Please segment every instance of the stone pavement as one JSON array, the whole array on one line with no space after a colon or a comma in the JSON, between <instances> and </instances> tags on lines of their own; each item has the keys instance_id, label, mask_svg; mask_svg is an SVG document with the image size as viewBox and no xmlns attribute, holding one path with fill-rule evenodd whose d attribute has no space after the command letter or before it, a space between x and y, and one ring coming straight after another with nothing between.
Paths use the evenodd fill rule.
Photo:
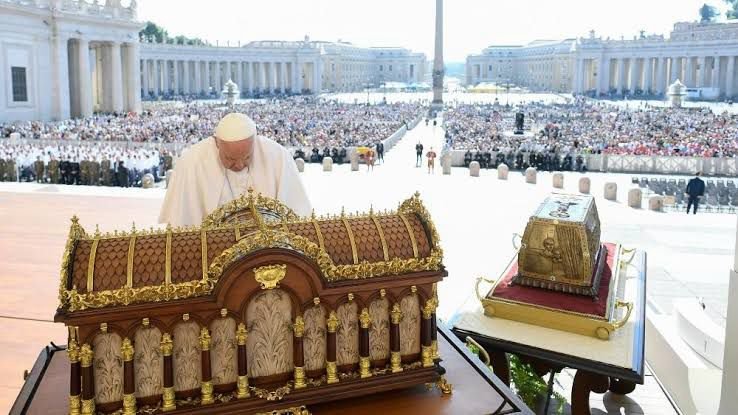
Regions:
<instances>
[{"instance_id":1,"label":"stone pavement","mask_svg":"<svg viewBox=\"0 0 738 415\"><path fill-rule=\"evenodd\" d=\"M552 189L552 173L539 173L538 184L526 184L522 173L512 171L508 181L498 181L495 170L482 170L479 178L470 178L467 169L454 168L451 175L444 176L438 159L435 174L428 174L426 168L415 168L415 144L420 140L427 151L432 144L440 155L442 130L422 122L385 156L386 161L368 173L363 164L358 172L351 172L349 164L335 165L332 173L324 173L319 165L307 164L303 177L317 214L339 212L343 206L347 211L395 208L399 202L419 191L439 231L449 277L439 285L440 306L439 317L448 317L460 303L470 295L476 276L497 277L515 252L511 242L514 233L522 233L530 214ZM164 189L128 189L0 183L0 252L4 253L0 259L0 333L0 411L10 406L22 382L21 371L30 368L40 348L50 340L63 344L67 336L60 325L13 319L17 317L51 320L57 304L56 295L62 251L71 215L77 213L83 226L91 232L98 222L102 231L127 228L134 219L138 228L155 225ZM728 273L732 260L735 232L735 215L707 214L659 213L626 207L626 193L630 185L630 175L589 173L603 226L603 240L619 242L629 247L637 246L647 251L649 270L648 295L652 306L668 312L672 301L681 297L704 297L710 312L717 321L726 316L724 307ZM665 397L659 393L641 395L641 390L654 391L652 379L645 389L640 387L629 397L643 408L645 400L653 401L648 407L671 407ZM603 188L606 181L618 182L618 201L604 201ZM612 407L599 395L593 395L609 413L638 413L634 406L627 408ZM576 193L579 173L565 173L565 192Z\"/></svg>"}]
</instances>

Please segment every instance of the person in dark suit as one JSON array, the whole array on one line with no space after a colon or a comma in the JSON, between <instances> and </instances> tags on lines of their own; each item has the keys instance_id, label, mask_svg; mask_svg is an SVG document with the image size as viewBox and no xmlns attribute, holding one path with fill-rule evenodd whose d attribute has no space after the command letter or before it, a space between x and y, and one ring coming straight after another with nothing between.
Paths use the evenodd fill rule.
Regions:
<instances>
[{"instance_id":1,"label":"person in dark suit","mask_svg":"<svg viewBox=\"0 0 738 415\"><path fill-rule=\"evenodd\" d=\"M384 161L384 146L382 142L378 141L375 146L377 155L377 159L378 161L383 163Z\"/></svg>"},{"instance_id":2,"label":"person in dark suit","mask_svg":"<svg viewBox=\"0 0 738 415\"><path fill-rule=\"evenodd\" d=\"M705 184L703 180L699 177L702 172L697 172L695 177L688 182L686 190L686 194L688 195L687 213L689 213L690 207L694 206L693 210L693 214L696 214L698 208L699 200L704 194L705 188Z\"/></svg>"},{"instance_id":3,"label":"person in dark suit","mask_svg":"<svg viewBox=\"0 0 738 415\"><path fill-rule=\"evenodd\" d=\"M420 167L422 162L423 151L423 147L422 143L418 142L415 147L416 153L416 167Z\"/></svg>"}]
</instances>

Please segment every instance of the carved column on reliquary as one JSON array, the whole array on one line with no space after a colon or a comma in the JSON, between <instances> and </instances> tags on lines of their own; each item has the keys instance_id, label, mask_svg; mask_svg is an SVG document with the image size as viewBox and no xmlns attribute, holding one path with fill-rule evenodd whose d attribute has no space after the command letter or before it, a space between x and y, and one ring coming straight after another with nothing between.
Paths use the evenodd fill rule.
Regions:
<instances>
[{"instance_id":1,"label":"carved column on reliquary","mask_svg":"<svg viewBox=\"0 0 738 415\"><path fill-rule=\"evenodd\" d=\"M163 333L160 344L160 348L163 358L163 383L162 410L165 412L176 409L174 383L174 373L172 356L173 348L173 344L170 333Z\"/></svg>"},{"instance_id":2,"label":"carved column on reliquary","mask_svg":"<svg viewBox=\"0 0 738 415\"><path fill-rule=\"evenodd\" d=\"M434 300L429 298L422 310L421 329L421 359L423 367L430 367L434 366L432 344L432 330L435 311Z\"/></svg>"},{"instance_id":3,"label":"carved column on reliquary","mask_svg":"<svg viewBox=\"0 0 738 415\"><path fill-rule=\"evenodd\" d=\"M69 409L69 415L80 415L81 397L81 382L80 363L79 359L80 351L77 341L73 339L69 341L67 349L67 354L70 364L70 386Z\"/></svg>"},{"instance_id":4,"label":"carved column on reliquary","mask_svg":"<svg viewBox=\"0 0 738 415\"><path fill-rule=\"evenodd\" d=\"M213 393L212 374L210 356L210 349L211 337L206 327L202 327L199 338L201 351L201 366L202 372L201 395L201 404L204 405L212 404L214 401Z\"/></svg>"},{"instance_id":5,"label":"carved column on reliquary","mask_svg":"<svg viewBox=\"0 0 738 415\"><path fill-rule=\"evenodd\" d=\"M437 325L436 310L438 306L437 283L433 283L433 295L432 299L433 301L432 305L433 309L433 312L431 316L431 339L432 355L432 359L436 362L440 361L440 357L438 349L437 332Z\"/></svg>"},{"instance_id":6,"label":"carved column on reliquary","mask_svg":"<svg viewBox=\"0 0 738 415\"><path fill-rule=\"evenodd\" d=\"M249 388L247 366L246 344L247 338L247 331L244 323L239 323L236 333L237 345L238 366L237 397L240 399L250 397Z\"/></svg>"},{"instance_id":7,"label":"carved column on reliquary","mask_svg":"<svg viewBox=\"0 0 738 415\"><path fill-rule=\"evenodd\" d=\"M365 378L371 377L371 363L369 349L369 331L371 324L371 318L367 308L364 308L359 316L360 326L359 335L360 377Z\"/></svg>"},{"instance_id":8,"label":"carved column on reliquary","mask_svg":"<svg viewBox=\"0 0 738 415\"><path fill-rule=\"evenodd\" d=\"M81 377L82 389L81 393L82 397L81 406L81 415L95 415L95 403L93 369L93 350L89 344L85 343L81 348L79 355L81 366Z\"/></svg>"},{"instance_id":9,"label":"carved column on reliquary","mask_svg":"<svg viewBox=\"0 0 738 415\"><path fill-rule=\"evenodd\" d=\"M329 316L326 322L327 326L327 350L326 367L327 383L331 384L339 382L337 371L336 355L337 345L337 339L336 332L338 328L339 321L335 311L330 311Z\"/></svg>"},{"instance_id":10,"label":"carved column on reliquary","mask_svg":"<svg viewBox=\"0 0 738 415\"><path fill-rule=\"evenodd\" d=\"M294 375L295 389L301 389L307 387L304 363L303 338L305 327L304 318L298 315L295 319L295 323L293 325L293 349L294 371Z\"/></svg>"},{"instance_id":11,"label":"carved column on reliquary","mask_svg":"<svg viewBox=\"0 0 738 415\"><path fill-rule=\"evenodd\" d=\"M123 340L121 348L121 354L123 358L123 367L124 371L123 378L123 415L135 415L137 411L136 407L135 388L134 361L133 363L134 353L134 349L129 338L125 337Z\"/></svg>"},{"instance_id":12,"label":"carved column on reliquary","mask_svg":"<svg viewBox=\"0 0 738 415\"><path fill-rule=\"evenodd\" d=\"M400 323L402 319L402 312L399 304L395 303L391 311L390 337L391 363L391 372L394 373L402 372L400 337Z\"/></svg>"}]
</instances>

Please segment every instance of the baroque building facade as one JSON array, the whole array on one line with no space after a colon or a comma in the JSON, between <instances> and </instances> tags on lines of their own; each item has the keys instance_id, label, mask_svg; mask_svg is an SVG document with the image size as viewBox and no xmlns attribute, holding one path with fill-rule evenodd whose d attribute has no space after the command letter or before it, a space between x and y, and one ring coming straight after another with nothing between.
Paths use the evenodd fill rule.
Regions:
<instances>
[{"instance_id":1,"label":"baroque building facade","mask_svg":"<svg viewBox=\"0 0 738 415\"><path fill-rule=\"evenodd\" d=\"M662 96L670 84L679 78L687 87L690 97L700 99L730 99L738 95L735 65L738 54L738 22L718 23L700 23L680 22L675 24L668 38L654 35L625 40L602 39L591 32L588 37L555 41L536 41L524 46L490 46L478 54L468 56L466 62L466 81L469 86L482 82L511 83L537 91L547 91L605 96L621 95L636 96Z\"/></svg>"},{"instance_id":2,"label":"baroque building facade","mask_svg":"<svg viewBox=\"0 0 738 415\"><path fill-rule=\"evenodd\" d=\"M142 100L175 95L218 96L229 78L238 84L244 97L268 94L355 91L370 87L379 87L388 82L418 83L424 80L426 69L426 55L397 47L373 48L359 47L346 42L311 41L308 37L301 41L254 41L241 46L196 46L140 42L138 33L144 25L136 18L137 0L130 0L124 5L121 0L0 0L0 122L22 120L56 120L89 116L96 112L139 112Z\"/></svg>"}]
</instances>

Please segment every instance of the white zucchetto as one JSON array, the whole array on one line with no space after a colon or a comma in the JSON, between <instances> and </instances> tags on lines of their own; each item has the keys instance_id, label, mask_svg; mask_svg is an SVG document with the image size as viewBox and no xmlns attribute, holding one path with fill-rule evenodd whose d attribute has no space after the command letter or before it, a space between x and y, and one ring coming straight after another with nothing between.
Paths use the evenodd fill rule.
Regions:
<instances>
[{"instance_id":1,"label":"white zucchetto","mask_svg":"<svg viewBox=\"0 0 738 415\"><path fill-rule=\"evenodd\" d=\"M214 132L215 137L223 141L229 142L240 141L249 138L255 137L257 132L256 126L253 120L245 114L239 113L229 113L220 120Z\"/></svg>"}]
</instances>

